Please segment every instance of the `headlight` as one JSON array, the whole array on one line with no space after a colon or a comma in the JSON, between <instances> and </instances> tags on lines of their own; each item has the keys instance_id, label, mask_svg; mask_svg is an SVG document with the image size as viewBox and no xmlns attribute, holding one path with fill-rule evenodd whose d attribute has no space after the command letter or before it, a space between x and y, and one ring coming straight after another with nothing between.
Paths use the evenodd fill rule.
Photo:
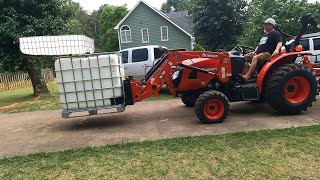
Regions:
<instances>
[{"instance_id":1,"label":"headlight","mask_svg":"<svg viewBox=\"0 0 320 180\"><path fill-rule=\"evenodd\" d=\"M172 76L173 81L174 80L178 78L180 71L175 71Z\"/></svg>"}]
</instances>

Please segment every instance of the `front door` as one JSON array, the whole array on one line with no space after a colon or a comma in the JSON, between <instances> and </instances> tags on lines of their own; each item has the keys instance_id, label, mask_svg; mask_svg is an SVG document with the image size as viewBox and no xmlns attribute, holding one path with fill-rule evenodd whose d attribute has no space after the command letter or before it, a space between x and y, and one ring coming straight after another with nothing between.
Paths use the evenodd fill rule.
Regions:
<instances>
[{"instance_id":1,"label":"front door","mask_svg":"<svg viewBox=\"0 0 320 180\"><path fill-rule=\"evenodd\" d=\"M124 51L120 52L120 53L122 57L122 61L125 73L126 78L128 76L130 76L130 69L128 65L129 61L129 52L127 51Z\"/></svg>"},{"instance_id":2,"label":"front door","mask_svg":"<svg viewBox=\"0 0 320 180\"><path fill-rule=\"evenodd\" d=\"M129 66L130 66L130 75L137 79L141 79L145 76L146 72L150 66L152 66L150 57L150 53L148 49L146 48L141 48L143 49L138 49L132 50L132 58Z\"/></svg>"},{"instance_id":3,"label":"front door","mask_svg":"<svg viewBox=\"0 0 320 180\"><path fill-rule=\"evenodd\" d=\"M316 62L320 63L320 38L314 38L313 41L313 51L314 49L313 53L316 55L314 61L318 61Z\"/></svg>"}]
</instances>

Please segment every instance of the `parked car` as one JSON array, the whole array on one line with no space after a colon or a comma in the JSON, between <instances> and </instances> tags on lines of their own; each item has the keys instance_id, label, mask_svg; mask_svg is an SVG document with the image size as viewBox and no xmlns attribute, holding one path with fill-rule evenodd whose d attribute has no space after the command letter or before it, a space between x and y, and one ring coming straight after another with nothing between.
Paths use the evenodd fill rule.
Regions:
<instances>
[{"instance_id":1,"label":"parked car","mask_svg":"<svg viewBox=\"0 0 320 180\"><path fill-rule=\"evenodd\" d=\"M119 54L121 54L125 72L126 77L127 76L132 76L137 79L142 79L151 68L164 53L168 52L168 48L161 46L151 45L149 46L144 46L126 49L119 51Z\"/></svg>"},{"instance_id":2,"label":"parked car","mask_svg":"<svg viewBox=\"0 0 320 180\"><path fill-rule=\"evenodd\" d=\"M309 59L312 62L320 62L320 32L317 33L307 34L302 37L299 44L302 45L303 49L303 51L310 51L316 56L310 56ZM298 62L302 61L302 58L298 56L297 61ZM294 46L294 42L292 42L291 45Z\"/></svg>"}]
</instances>

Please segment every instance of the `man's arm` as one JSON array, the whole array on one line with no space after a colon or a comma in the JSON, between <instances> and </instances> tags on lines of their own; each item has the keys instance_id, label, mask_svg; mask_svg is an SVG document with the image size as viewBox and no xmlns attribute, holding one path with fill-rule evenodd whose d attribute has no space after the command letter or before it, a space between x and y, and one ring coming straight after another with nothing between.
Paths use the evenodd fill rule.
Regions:
<instances>
[{"instance_id":1,"label":"man's arm","mask_svg":"<svg viewBox=\"0 0 320 180\"><path fill-rule=\"evenodd\" d=\"M282 47L282 35L281 34L277 32L275 38L276 42L278 42L278 43L275 50L272 55L272 57L277 56L275 55L279 55L280 52Z\"/></svg>"},{"instance_id":2,"label":"man's arm","mask_svg":"<svg viewBox=\"0 0 320 180\"><path fill-rule=\"evenodd\" d=\"M273 52L272 57L274 57L274 56L279 54L282 47L282 42L279 42L276 47L275 51Z\"/></svg>"}]
</instances>

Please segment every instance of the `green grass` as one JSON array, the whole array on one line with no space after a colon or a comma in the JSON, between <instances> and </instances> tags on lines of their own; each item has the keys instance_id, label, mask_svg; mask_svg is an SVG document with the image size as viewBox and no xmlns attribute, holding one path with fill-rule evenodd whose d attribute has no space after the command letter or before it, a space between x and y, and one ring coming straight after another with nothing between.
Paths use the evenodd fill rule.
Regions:
<instances>
[{"instance_id":1,"label":"green grass","mask_svg":"<svg viewBox=\"0 0 320 180\"><path fill-rule=\"evenodd\" d=\"M33 95L33 91L32 87L23 88L21 89L8 91L0 92L0 113L11 113L26 112L44 110L54 110L62 108L59 103L59 99L57 83L55 82L47 84L49 90L51 94L43 96L39 98L35 99ZM172 99L173 97L166 88L162 88L160 92L160 97L153 96L145 100L147 101L152 101Z\"/></svg>"},{"instance_id":2,"label":"green grass","mask_svg":"<svg viewBox=\"0 0 320 180\"><path fill-rule=\"evenodd\" d=\"M145 101L150 101L165 100L172 99L176 98L172 96L169 91L166 87L163 87L160 91L160 93L159 91L160 96L153 96L149 98L144 100Z\"/></svg>"},{"instance_id":3,"label":"green grass","mask_svg":"<svg viewBox=\"0 0 320 180\"><path fill-rule=\"evenodd\" d=\"M171 139L152 142L133 143L122 145L116 145L101 147L87 148L62 152L50 153L44 153L22 157L17 157L0 160L0 179L113 179L320 179L320 126L296 128L281 130L268 130L256 132L227 134L223 135Z\"/></svg>"},{"instance_id":4,"label":"green grass","mask_svg":"<svg viewBox=\"0 0 320 180\"><path fill-rule=\"evenodd\" d=\"M32 87L28 87L16 90L15 90L0 92L0 113L10 113L25 112L43 110L49 110L58 109L60 108L58 92L57 84L54 82L47 85L50 92L50 94L49 95L45 95L38 98L34 98L33 94L33 90Z\"/></svg>"}]
</instances>

